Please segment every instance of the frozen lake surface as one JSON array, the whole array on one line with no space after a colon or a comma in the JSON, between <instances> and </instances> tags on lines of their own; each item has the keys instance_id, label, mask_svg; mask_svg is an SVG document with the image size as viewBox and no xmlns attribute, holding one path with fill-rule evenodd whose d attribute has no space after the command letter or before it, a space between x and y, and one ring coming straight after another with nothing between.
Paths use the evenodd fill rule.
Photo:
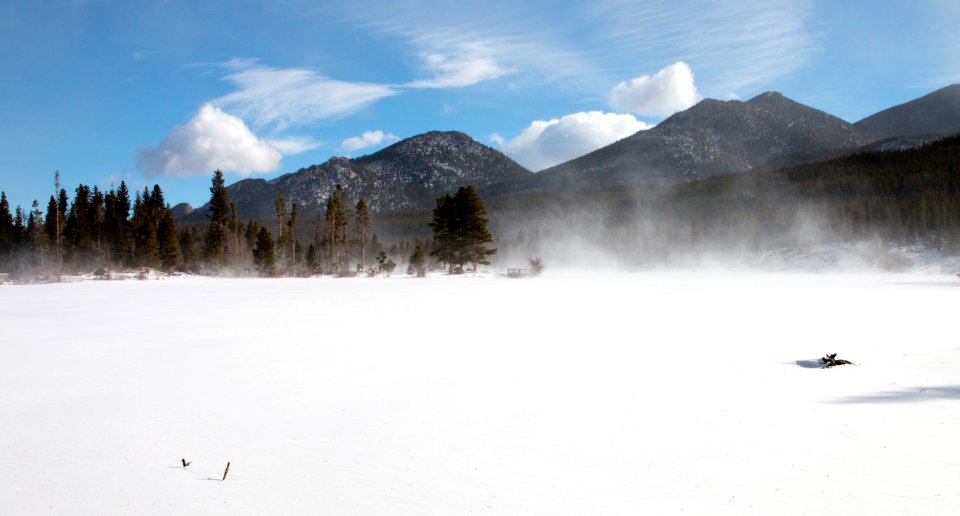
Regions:
<instances>
[{"instance_id":1,"label":"frozen lake surface","mask_svg":"<svg viewBox=\"0 0 960 516\"><path fill-rule=\"evenodd\" d=\"M159 281L91 281L43 285L0 285L0 420L0 514L43 514L626 515L647 514L960 514L960 280L948 275L635 273L584 275L553 274L529 281L489 277L358 279L260 279L170 278ZM822 370L814 362L829 352L858 364ZM227 481L220 481L227 461L232 463Z\"/></svg>"}]
</instances>

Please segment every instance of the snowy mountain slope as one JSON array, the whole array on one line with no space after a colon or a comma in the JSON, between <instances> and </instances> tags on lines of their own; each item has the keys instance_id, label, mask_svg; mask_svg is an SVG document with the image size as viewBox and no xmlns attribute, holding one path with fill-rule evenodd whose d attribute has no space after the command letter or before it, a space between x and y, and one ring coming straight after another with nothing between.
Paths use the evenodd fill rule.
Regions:
<instances>
[{"instance_id":1,"label":"snowy mountain slope","mask_svg":"<svg viewBox=\"0 0 960 516\"><path fill-rule=\"evenodd\" d=\"M871 141L870 137L841 119L791 100L775 92L767 92L745 102L706 99L689 109L673 115L652 129L641 131L601 149L538 173L534 178L525 180L519 189L549 190L563 184L572 184L592 187L647 183L658 184L672 184L691 181L723 173L741 172L763 167L775 162L777 166L786 166L814 160L823 152L853 150Z\"/></svg>"},{"instance_id":2,"label":"snowy mountain slope","mask_svg":"<svg viewBox=\"0 0 960 516\"><path fill-rule=\"evenodd\" d=\"M938 134L952 134L960 132L960 84L955 84L938 90L919 98L879 112L855 123L856 127L877 138L888 138L904 136L918 136Z\"/></svg>"},{"instance_id":3,"label":"snowy mountain slope","mask_svg":"<svg viewBox=\"0 0 960 516\"><path fill-rule=\"evenodd\" d=\"M268 219L274 217L274 201L280 195L298 201L302 213L307 216L322 212L330 195L338 184L342 186L353 203L364 197L372 212L403 211L432 208L435 198L463 186L473 185L479 188L528 176L530 172L496 150L477 142L464 133L435 131L408 138L370 155L352 159L338 157L271 180L247 179L239 181L227 187L231 201L236 201L241 219L250 217ZM207 210L203 207L195 210L188 220L203 220Z\"/></svg>"}]
</instances>

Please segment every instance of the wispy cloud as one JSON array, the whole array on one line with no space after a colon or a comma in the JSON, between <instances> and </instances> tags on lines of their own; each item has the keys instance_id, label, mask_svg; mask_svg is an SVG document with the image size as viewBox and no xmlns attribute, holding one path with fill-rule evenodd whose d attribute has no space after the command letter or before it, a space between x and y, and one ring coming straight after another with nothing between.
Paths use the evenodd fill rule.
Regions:
<instances>
[{"instance_id":1,"label":"wispy cloud","mask_svg":"<svg viewBox=\"0 0 960 516\"><path fill-rule=\"evenodd\" d=\"M232 71L223 78L233 83L240 89L217 99L213 102L250 121L256 127L282 131L290 127L303 126L323 119L334 119L351 114L383 98L399 94L398 90L390 85L343 81L327 78L311 70L296 68L281 69L258 64L248 61L233 61L231 65Z\"/></svg>"},{"instance_id":2,"label":"wispy cloud","mask_svg":"<svg viewBox=\"0 0 960 516\"><path fill-rule=\"evenodd\" d=\"M522 165L534 171L538 171L593 151L651 126L627 114L604 113L595 111L570 114L557 119L534 121L515 138L508 140L494 133L491 138L503 152Z\"/></svg>"},{"instance_id":3,"label":"wispy cloud","mask_svg":"<svg viewBox=\"0 0 960 516\"><path fill-rule=\"evenodd\" d=\"M345 22L401 39L418 54L452 59L453 50L469 44L485 46L494 67L511 75L513 80L525 80L554 88L578 88L588 95L605 96L610 86L638 69L658 67L681 60L696 68L701 87L708 95L723 96L731 92L749 94L807 66L818 52L817 42L807 23L811 15L810 0L693 0L655 1L605 0L552 6L548 16L542 12L543 6L503 0L474 7L421 0L399 0L385 4L368 0L359 0L349 12L340 13Z\"/></svg>"},{"instance_id":4,"label":"wispy cloud","mask_svg":"<svg viewBox=\"0 0 960 516\"><path fill-rule=\"evenodd\" d=\"M811 8L809 0L760 0L749 2L734 0L690 0L677 2L650 2L610 1L594 4L592 15L607 22L603 47L606 51L634 57L681 59L691 64L701 77L706 77L709 90L715 95L724 95L729 92L749 91L765 86L777 79L793 73L810 63L817 51L817 45L808 25Z\"/></svg>"},{"instance_id":5,"label":"wispy cloud","mask_svg":"<svg viewBox=\"0 0 960 516\"><path fill-rule=\"evenodd\" d=\"M492 50L485 45L475 43L463 45L452 54L434 53L424 55L425 69L432 74L431 78L412 81L405 85L412 88L446 88L470 86L483 81L495 79L504 75L506 71L497 61Z\"/></svg>"},{"instance_id":6,"label":"wispy cloud","mask_svg":"<svg viewBox=\"0 0 960 516\"><path fill-rule=\"evenodd\" d=\"M290 155L297 154L318 148L322 145L313 139L308 137L304 137L294 136L296 137L278 138L270 138L265 140L267 144L276 149L285 155Z\"/></svg>"},{"instance_id":7,"label":"wispy cloud","mask_svg":"<svg viewBox=\"0 0 960 516\"><path fill-rule=\"evenodd\" d=\"M245 176L256 173L272 172L277 169L282 158L281 152L268 143L258 138L239 117L233 116L210 104L205 104L186 125L174 127L157 146L141 149L138 156L138 169L148 177L159 175L181 177L208 174L215 169L228 170Z\"/></svg>"},{"instance_id":8,"label":"wispy cloud","mask_svg":"<svg viewBox=\"0 0 960 516\"><path fill-rule=\"evenodd\" d=\"M394 142L399 140L399 137L391 133L386 133L380 129L375 131L366 131L361 135L345 139L340 146L341 150L347 152L355 152L362 149Z\"/></svg>"}]
</instances>

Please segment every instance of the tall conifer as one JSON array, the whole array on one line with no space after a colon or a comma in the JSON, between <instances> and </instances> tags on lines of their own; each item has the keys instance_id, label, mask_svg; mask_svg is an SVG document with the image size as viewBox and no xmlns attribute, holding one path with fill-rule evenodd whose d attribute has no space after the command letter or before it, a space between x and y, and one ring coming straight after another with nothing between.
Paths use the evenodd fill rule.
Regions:
<instances>
[{"instance_id":1,"label":"tall conifer","mask_svg":"<svg viewBox=\"0 0 960 516\"><path fill-rule=\"evenodd\" d=\"M209 204L209 215L210 221L207 229L205 243L205 253L208 260L216 266L222 267L224 263L224 254L229 208L229 200L222 171L218 169L214 173L210 189L211 197Z\"/></svg>"}]
</instances>

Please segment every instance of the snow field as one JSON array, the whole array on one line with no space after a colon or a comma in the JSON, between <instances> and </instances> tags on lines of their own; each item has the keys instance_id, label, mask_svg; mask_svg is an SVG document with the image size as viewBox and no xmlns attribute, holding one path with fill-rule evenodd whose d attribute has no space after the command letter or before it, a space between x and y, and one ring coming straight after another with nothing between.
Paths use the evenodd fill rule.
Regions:
<instances>
[{"instance_id":1,"label":"snow field","mask_svg":"<svg viewBox=\"0 0 960 516\"><path fill-rule=\"evenodd\" d=\"M956 311L960 282L949 276L641 273L582 276L555 274L528 281L489 277L357 279L233 279L187 278L0 287L0 309L4 315L0 343L0 514L543 514L960 514L960 387ZM826 370L812 367L817 357L834 352L859 364ZM219 481L227 461L233 462L227 482ZM181 456L194 463L180 468Z\"/></svg>"}]
</instances>

